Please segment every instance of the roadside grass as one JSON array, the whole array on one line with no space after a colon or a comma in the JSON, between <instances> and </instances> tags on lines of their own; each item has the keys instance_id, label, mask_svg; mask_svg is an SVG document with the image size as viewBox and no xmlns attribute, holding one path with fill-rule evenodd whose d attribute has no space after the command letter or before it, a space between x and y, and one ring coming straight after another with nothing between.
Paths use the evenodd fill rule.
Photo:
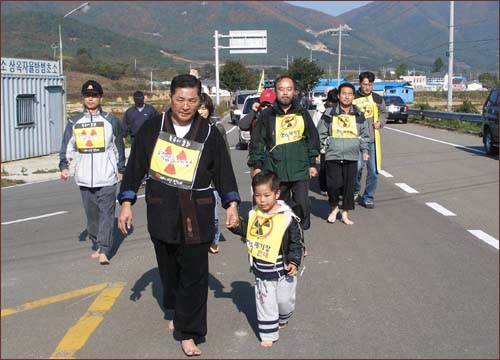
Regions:
<instances>
[{"instance_id":1,"label":"roadside grass","mask_svg":"<svg viewBox=\"0 0 500 360\"><path fill-rule=\"evenodd\" d=\"M1 180L1 187L11 186L14 185L20 184L24 184L27 183L23 180L19 180L7 179L2 177Z\"/></svg>"},{"instance_id":2,"label":"roadside grass","mask_svg":"<svg viewBox=\"0 0 500 360\"><path fill-rule=\"evenodd\" d=\"M431 127L455 131L463 133L475 134L479 135L481 128L481 123L464 122L457 119L446 120L444 119L439 119L421 118L420 116L412 115L409 118L409 122L423 125Z\"/></svg>"},{"instance_id":3,"label":"roadside grass","mask_svg":"<svg viewBox=\"0 0 500 360\"><path fill-rule=\"evenodd\" d=\"M36 170L31 173L34 174L41 174L52 173L56 173L60 171L59 169L39 169L41 170Z\"/></svg>"}]
</instances>

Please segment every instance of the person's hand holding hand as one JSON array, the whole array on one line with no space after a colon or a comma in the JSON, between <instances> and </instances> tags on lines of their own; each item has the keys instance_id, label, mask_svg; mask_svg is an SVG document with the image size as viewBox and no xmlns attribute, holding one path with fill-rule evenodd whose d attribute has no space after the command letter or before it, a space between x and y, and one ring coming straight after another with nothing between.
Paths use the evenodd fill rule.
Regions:
<instances>
[{"instance_id":1,"label":"person's hand holding hand","mask_svg":"<svg viewBox=\"0 0 500 360\"><path fill-rule=\"evenodd\" d=\"M66 181L69 179L70 175L69 169L63 169L62 171L61 169L61 173L60 176L61 180Z\"/></svg>"}]
</instances>

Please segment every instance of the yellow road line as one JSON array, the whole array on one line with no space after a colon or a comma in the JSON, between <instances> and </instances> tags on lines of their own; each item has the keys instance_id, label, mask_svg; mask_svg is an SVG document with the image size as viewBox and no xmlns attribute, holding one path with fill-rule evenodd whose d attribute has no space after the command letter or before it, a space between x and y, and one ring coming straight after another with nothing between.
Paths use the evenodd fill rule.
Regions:
<instances>
[{"instance_id":1,"label":"yellow road line","mask_svg":"<svg viewBox=\"0 0 500 360\"><path fill-rule=\"evenodd\" d=\"M106 283L102 283L104 284L100 284L72 291L49 297L38 300L21 305L14 308L2 309L0 318L2 317L14 314L20 312L51 304L84 295L100 291L109 285Z\"/></svg>"},{"instance_id":2,"label":"yellow road line","mask_svg":"<svg viewBox=\"0 0 500 360\"><path fill-rule=\"evenodd\" d=\"M114 283L100 292L100 293L85 313L74 326L69 329L49 359L75 359L75 353L83 347L90 336L92 334L102 321L104 315L113 305L123 289L125 283Z\"/></svg>"}]
</instances>

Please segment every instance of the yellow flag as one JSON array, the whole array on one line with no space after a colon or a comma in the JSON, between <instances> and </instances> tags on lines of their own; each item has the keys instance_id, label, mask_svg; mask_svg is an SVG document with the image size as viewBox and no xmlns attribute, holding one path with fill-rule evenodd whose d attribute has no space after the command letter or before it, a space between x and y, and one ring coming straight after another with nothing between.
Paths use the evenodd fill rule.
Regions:
<instances>
[{"instance_id":1,"label":"yellow flag","mask_svg":"<svg viewBox=\"0 0 500 360\"><path fill-rule=\"evenodd\" d=\"M257 94L261 94L263 90L264 82L264 69L261 70L261 75L258 87Z\"/></svg>"}]
</instances>

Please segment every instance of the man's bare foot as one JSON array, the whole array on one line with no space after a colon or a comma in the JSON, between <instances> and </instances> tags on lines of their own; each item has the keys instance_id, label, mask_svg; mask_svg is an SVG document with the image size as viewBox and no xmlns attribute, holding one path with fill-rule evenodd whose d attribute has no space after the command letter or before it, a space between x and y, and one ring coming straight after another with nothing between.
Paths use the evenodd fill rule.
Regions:
<instances>
[{"instance_id":1,"label":"man's bare foot","mask_svg":"<svg viewBox=\"0 0 500 360\"><path fill-rule=\"evenodd\" d=\"M347 225L352 225L355 223L349 219L347 215L347 212L343 212L342 215L342 222Z\"/></svg>"},{"instance_id":2,"label":"man's bare foot","mask_svg":"<svg viewBox=\"0 0 500 360\"><path fill-rule=\"evenodd\" d=\"M101 250L97 249L93 254L92 252L91 258L95 259L99 258L100 254L99 251Z\"/></svg>"},{"instance_id":3,"label":"man's bare foot","mask_svg":"<svg viewBox=\"0 0 500 360\"><path fill-rule=\"evenodd\" d=\"M261 341L261 346L267 348L268 348L272 347L273 343L272 341Z\"/></svg>"},{"instance_id":4,"label":"man's bare foot","mask_svg":"<svg viewBox=\"0 0 500 360\"><path fill-rule=\"evenodd\" d=\"M287 327L287 323L280 323L279 325L279 329L282 330L286 328Z\"/></svg>"},{"instance_id":5,"label":"man's bare foot","mask_svg":"<svg viewBox=\"0 0 500 360\"><path fill-rule=\"evenodd\" d=\"M330 223L334 223L336 221L337 215L339 211L339 209L337 205L332 211L328 217L327 222Z\"/></svg>"},{"instance_id":6,"label":"man's bare foot","mask_svg":"<svg viewBox=\"0 0 500 360\"><path fill-rule=\"evenodd\" d=\"M171 320L168 325L168 327L170 331L174 331L175 329L173 320Z\"/></svg>"},{"instance_id":7,"label":"man's bare foot","mask_svg":"<svg viewBox=\"0 0 500 360\"><path fill-rule=\"evenodd\" d=\"M189 357L194 356L198 356L202 354L201 350L197 347L193 339L190 339L186 340L182 340L181 343L181 348L185 355Z\"/></svg>"},{"instance_id":8,"label":"man's bare foot","mask_svg":"<svg viewBox=\"0 0 500 360\"><path fill-rule=\"evenodd\" d=\"M101 265L106 265L110 264L110 262L107 256L105 255L107 254L102 253L100 254L99 255L99 261Z\"/></svg>"}]
</instances>

